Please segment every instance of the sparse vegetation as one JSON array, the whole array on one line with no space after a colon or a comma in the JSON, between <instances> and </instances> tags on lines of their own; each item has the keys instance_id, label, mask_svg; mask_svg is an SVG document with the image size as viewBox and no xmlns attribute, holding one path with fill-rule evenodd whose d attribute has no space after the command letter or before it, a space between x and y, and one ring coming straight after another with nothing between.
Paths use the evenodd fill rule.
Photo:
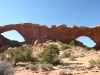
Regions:
<instances>
[{"instance_id":1,"label":"sparse vegetation","mask_svg":"<svg viewBox=\"0 0 100 75\"><path fill-rule=\"evenodd\" d=\"M59 63L58 54L59 56L59 50L57 46L58 45L53 44L49 44L44 50L42 53L41 60L40 62L43 63L47 63L54 64L55 65Z\"/></svg>"},{"instance_id":2,"label":"sparse vegetation","mask_svg":"<svg viewBox=\"0 0 100 75\"><path fill-rule=\"evenodd\" d=\"M4 53L0 52L0 56L2 56L2 54Z\"/></svg>"},{"instance_id":3,"label":"sparse vegetation","mask_svg":"<svg viewBox=\"0 0 100 75\"><path fill-rule=\"evenodd\" d=\"M24 68L29 69L33 71L36 71L38 69L38 65L28 64L30 65L28 65Z\"/></svg>"},{"instance_id":4,"label":"sparse vegetation","mask_svg":"<svg viewBox=\"0 0 100 75\"><path fill-rule=\"evenodd\" d=\"M90 61L89 59L89 64L90 66L94 66L96 63L96 61L92 59Z\"/></svg>"},{"instance_id":5,"label":"sparse vegetation","mask_svg":"<svg viewBox=\"0 0 100 75\"><path fill-rule=\"evenodd\" d=\"M61 42L58 40L56 40L56 42Z\"/></svg>"},{"instance_id":6,"label":"sparse vegetation","mask_svg":"<svg viewBox=\"0 0 100 75\"><path fill-rule=\"evenodd\" d=\"M70 57L71 53L70 55L70 52L64 51L63 55L64 59L66 57Z\"/></svg>"},{"instance_id":7,"label":"sparse vegetation","mask_svg":"<svg viewBox=\"0 0 100 75\"><path fill-rule=\"evenodd\" d=\"M100 60L98 58L96 61L96 64L100 66Z\"/></svg>"},{"instance_id":8,"label":"sparse vegetation","mask_svg":"<svg viewBox=\"0 0 100 75\"><path fill-rule=\"evenodd\" d=\"M75 40L72 40L69 45L73 46L77 45L76 44Z\"/></svg>"},{"instance_id":9,"label":"sparse vegetation","mask_svg":"<svg viewBox=\"0 0 100 75\"><path fill-rule=\"evenodd\" d=\"M6 56L6 54L10 55L9 59L15 62L15 63L20 61L24 62L25 61L34 61L34 56L33 58L31 54L32 52L32 47L30 46L22 46L17 49L13 49L9 50L3 54L3 57ZM3 59L4 59L5 58L3 58Z\"/></svg>"},{"instance_id":10,"label":"sparse vegetation","mask_svg":"<svg viewBox=\"0 0 100 75\"><path fill-rule=\"evenodd\" d=\"M100 66L100 60L99 59L95 60L91 59L90 61L89 59L89 65L92 66Z\"/></svg>"},{"instance_id":11,"label":"sparse vegetation","mask_svg":"<svg viewBox=\"0 0 100 75\"><path fill-rule=\"evenodd\" d=\"M90 49L87 45L85 48L86 50L90 50Z\"/></svg>"},{"instance_id":12,"label":"sparse vegetation","mask_svg":"<svg viewBox=\"0 0 100 75\"><path fill-rule=\"evenodd\" d=\"M0 75L14 75L15 69L11 66L13 66L13 63L6 61L2 61L4 62L0 63Z\"/></svg>"},{"instance_id":13,"label":"sparse vegetation","mask_svg":"<svg viewBox=\"0 0 100 75\"><path fill-rule=\"evenodd\" d=\"M9 59L13 64L13 65L15 64L17 65L12 67L15 68L20 66L24 66L24 68L20 69L17 70L21 72L23 71L21 70L31 70L33 73L33 71L37 73L39 73L39 69L41 72L45 71L47 75L48 74L51 73L52 70L59 70L59 75L63 75L68 74L66 71L67 69L72 70L95 70L93 69L97 68L97 71L100 67L100 61L99 59L95 60L94 59L89 60L91 58L91 57L97 57L95 58L100 58L100 57L99 57L100 53L99 51L96 51L92 49L91 51L88 51L88 47L86 48L87 50L86 50L83 48L76 46L75 45L75 44L72 40L71 45L66 44L58 41L59 42L50 42L50 45L49 43L45 43L40 46L36 45L32 46L27 45L18 47L19 48L14 47L16 48L10 48L2 54L1 52L1 55L3 59L5 59L7 54ZM1 69L0 67L1 72L0 70L1 75L7 75L8 72L8 74L13 73L13 70L9 70L11 69L9 68L2 70L3 68ZM83 66L83 64L87 64L87 61L89 63L90 66L89 67ZM87 57L88 55L89 59L86 59L83 58ZM45 48L44 46L45 44Z\"/></svg>"},{"instance_id":14,"label":"sparse vegetation","mask_svg":"<svg viewBox=\"0 0 100 75\"><path fill-rule=\"evenodd\" d=\"M62 50L68 49L70 47L66 44L62 44L61 47Z\"/></svg>"},{"instance_id":15,"label":"sparse vegetation","mask_svg":"<svg viewBox=\"0 0 100 75\"><path fill-rule=\"evenodd\" d=\"M41 70L46 71L54 70L54 67L53 69L52 64L41 64Z\"/></svg>"},{"instance_id":16,"label":"sparse vegetation","mask_svg":"<svg viewBox=\"0 0 100 75\"><path fill-rule=\"evenodd\" d=\"M71 55L70 55L69 59L72 61L75 60L75 56Z\"/></svg>"}]
</instances>

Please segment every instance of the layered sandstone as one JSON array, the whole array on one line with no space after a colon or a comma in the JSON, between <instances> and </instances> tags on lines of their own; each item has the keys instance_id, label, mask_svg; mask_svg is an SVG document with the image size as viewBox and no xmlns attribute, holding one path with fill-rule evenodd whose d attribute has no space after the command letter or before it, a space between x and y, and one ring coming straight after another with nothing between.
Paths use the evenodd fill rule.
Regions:
<instances>
[{"instance_id":1,"label":"layered sandstone","mask_svg":"<svg viewBox=\"0 0 100 75\"><path fill-rule=\"evenodd\" d=\"M42 43L43 42L44 42L48 40L57 40L67 43L72 42L70 41L75 40L79 37L82 36L86 36L92 39L96 44L95 48L98 49L100 49L100 37L99 39L100 33L100 26L92 27L91 28L89 27L79 26L81 27L76 26L72 26L68 27L64 24L58 26L54 25L52 25L49 29L47 26L43 25L42 26L38 24L26 23L22 23L24 24L13 24L2 26L0 26L0 33L6 32L11 30L15 30L20 34L22 35L25 40L25 42L31 42L32 40L36 41L34 40L40 39ZM1 35L0 36L0 44L1 46L4 45L11 43L12 41L6 38Z\"/></svg>"}]
</instances>

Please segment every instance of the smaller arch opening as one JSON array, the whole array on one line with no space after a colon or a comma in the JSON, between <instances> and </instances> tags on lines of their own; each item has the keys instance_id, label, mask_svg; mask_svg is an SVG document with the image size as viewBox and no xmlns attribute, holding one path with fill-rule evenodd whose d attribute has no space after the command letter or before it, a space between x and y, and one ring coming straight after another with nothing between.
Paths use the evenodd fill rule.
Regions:
<instances>
[{"instance_id":1,"label":"smaller arch opening","mask_svg":"<svg viewBox=\"0 0 100 75\"><path fill-rule=\"evenodd\" d=\"M24 42L26 40L21 36L23 35L19 34L16 30L10 30L12 31L8 31L0 34L2 35L6 38L10 40L14 40L20 42Z\"/></svg>"},{"instance_id":2,"label":"smaller arch opening","mask_svg":"<svg viewBox=\"0 0 100 75\"><path fill-rule=\"evenodd\" d=\"M76 39L76 40L81 42L86 46L90 47L91 48L95 46L96 44L92 39L86 36L81 36Z\"/></svg>"}]
</instances>

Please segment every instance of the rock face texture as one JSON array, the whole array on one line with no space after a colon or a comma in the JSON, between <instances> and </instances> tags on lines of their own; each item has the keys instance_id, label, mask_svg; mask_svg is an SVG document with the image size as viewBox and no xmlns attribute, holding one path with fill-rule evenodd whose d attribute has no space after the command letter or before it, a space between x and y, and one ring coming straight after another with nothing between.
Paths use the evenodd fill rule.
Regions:
<instances>
[{"instance_id":1,"label":"rock face texture","mask_svg":"<svg viewBox=\"0 0 100 75\"><path fill-rule=\"evenodd\" d=\"M78 37L82 36L86 36L92 39L96 44L97 45L93 48L100 49L100 37L99 39L100 33L100 26L92 27L91 28L89 27L79 26L81 27L76 26L72 26L68 27L64 24L58 26L54 25L52 25L49 29L47 26L43 25L42 26L38 24L27 23L23 23L21 24L13 24L2 26L0 26L0 33L6 32L8 31L15 30L20 34L22 35L25 40L25 42L31 42L33 39L34 41L38 39L42 41L40 42L44 42L48 40L55 40L53 41L58 40L66 43L70 43L72 40L76 40ZM6 45L13 42L13 41L10 40L1 35L0 36L0 44L1 46ZM13 35L12 36L13 38Z\"/></svg>"}]
</instances>

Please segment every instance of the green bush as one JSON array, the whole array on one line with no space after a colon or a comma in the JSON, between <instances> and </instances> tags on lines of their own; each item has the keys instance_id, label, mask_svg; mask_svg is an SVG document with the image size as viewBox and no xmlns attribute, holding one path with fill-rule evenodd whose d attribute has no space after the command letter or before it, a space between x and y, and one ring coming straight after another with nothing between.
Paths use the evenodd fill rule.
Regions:
<instances>
[{"instance_id":1,"label":"green bush","mask_svg":"<svg viewBox=\"0 0 100 75\"><path fill-rule=\"evenodd\" d=\"M91 59L90 61L89 59L89 65L92 66L96 65L100 65L100 60L99 59L95 60Z\"/></svg>"},{"instance_id":2,"label":"green bush","mask_svg":"<svg viewBox=\"0 0 100 75\"><path fill-rule=\"evenodd\" d=\"M52 64L56 66L60 63L60 59L56 59Z\"/></svg>"},{"instance_id":3,"label":"green bush","mask_svg":"<svg viewBox=\"0 0 100 75\"><path fill-rule=\"evenodd\" d=\"M68 47L65 43L65 45L61 45L61 49L64 50L69 48L69 45Z\"/></svg>"},{"instance_id":4,"label":"green bush","mask_svg":"<svg viewBox=\"0 0 100 75\"><path fill-rule=\"evenodd\" d=\"M98 58L96 61L97 66L98 65L100 65L100 60Z\"/></svg>"},{"instance_id":5,"label":"green bush","mask_svg":"<svg viewBox=\"0 0 100 75\"><path fill-rule=\"evenodd\" d=\"M14 62L23 61L21 62L26 61L33 61L34 59L31 54L33 49L32 48L31 46L22 46L17 49L12 49L7 51L6 53L10 55L10 59L16 61Z\"/></svg>"},{"instance_id":6,"label":"green bush","mask_svg":"<svg viewBox=\"0 0 100 75\"><path fill-rule=\"evenodd\" d=\"M38 67L38 65L28 64L28 65L24 67L27 69L29 69L33 71L37 71Z\"/></svg>"},{"instance_id":7,"label":"green bush","mask_svg":"<svg viewBox=\"0 0 100 75\"><path fill-rule=\"evenodd\" d=\"M46 47L45 48L43 52L42 51L41 61L39 62L44 63L48 63L53 64L57 63L57 65L59 61L58 57L59 53L59 49L58 49L57 45L53 44L50 44Z\"/></svg>"},{"instance_id":8,"label":"green bush","mask_svg":"<svg viewBox=\"0 0 100 75\"><path fill-rule=\"evenodd\" d=\"M85 48L86 50L90 50L90 48L86 46Z\"/></svg>"},{"instance_id":9,"label":"green bush","mask_svg":"<svg viewBox=\"0 0 100 75\"><path fill-rule=\"evenodd\" d=\"M75 40L72 40L69 45L73 46L77 45L76 44Z\"/></svg>"},{"instance_id":10,"label":"green bush","mask_svg":"<svg viewBox=\"0 0 100 75\"><path fill-rule=\"evenodd\" d=\"M75 56L72 55L68 58L72 61L75 60Z\"/></svg>"},{"instance_id":11,"label":"green bush","mask_svg":"<svg viewBox=\"0 0 100 75\"><path fill-rule=\"evenodd\" d=\"M94 66L96 63L96 61L92 59L90 61L89 59L89 64L90 66Z\"/></svg>"},{"instance_id":12,"label":"green bush","mask_svg":"<svg viewBox=\"0 0 100 75\"><path fill-rule=\"evenodd\" d=\"M70 52L68 52L64 51L63 56L64 57L70 57L71 53L70 55Z\"/></svg>"},{"instance_id":13,"label":"green bush","mask_svg":"<svg viewBox=\"0 0 100 75\"><path fill-rule=\"evenodd\" d=\"M56 40L56 42L61 42L58 40Z\"/></svg>"}]
</instances>

